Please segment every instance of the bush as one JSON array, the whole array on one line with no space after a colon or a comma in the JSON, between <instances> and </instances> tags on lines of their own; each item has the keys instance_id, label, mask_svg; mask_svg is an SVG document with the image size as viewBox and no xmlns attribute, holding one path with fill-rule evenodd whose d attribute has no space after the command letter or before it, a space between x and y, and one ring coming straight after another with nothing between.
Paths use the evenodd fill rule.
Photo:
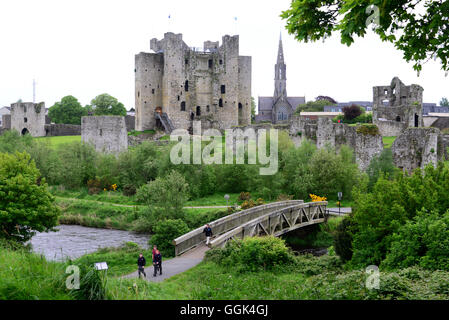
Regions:
<instances>
[{"instance_id":1,"label":"bush","mask_svg":"<svg viewBox=\"0 0 449 320\"><path fill-rule=\"evenodd\" d=\"M366 135L372 135L374 136L380 134L377 125L371 124L364 124L357 127L356 132L359 133Z\"/></svg>"},{"instance_id":2,"label":"bush","mask_svg":"<svg viewBox=\"0 0 449 320\"><path fill-rule=\"evenodd\" d=\"M96 270L92 265L79 264L80 270L80 288L76 290L71 290L70 293L75 299L82 300L102 300L106 299L106 285L105 281L100 273L101 271Z\"/></svg>"},{"instance_id":3,"label":"bush","mask_svg":"<svg viewBox=\"0 0 449 320\"><path fill-rule=\"evenodd\" d=\"M360 106L356 105L352 104L354 105L343 107L343 109L342 109L344 116L345 120L352 120L360 116L363 112L362 108Z\"/></svg>"},{"instance_id":4,"label":"bush","mask_svg":"<svg viewBox=\"0 0 449 320\"><path fill-rule=\"evenodd\" d=\"M213 249L216 250L222 250L221 252L209 254L209 257L218 264L232 268L242 272L248 272L264 270L271 270L280 267L294 264L294 256L283 240L272 236L267 236L265 237L248 237L242 240L236 240L228 242L224 249Z\"/></svg>"},{"instance_id":5,"label":"bush","mask_svg":"<svg viewBox=\"0 0 449 320\"><path fill-rule=\"evenodd\" d=\"M334 242L333 246L336 254L344 261L349 261L352 257L352 236L350 232L351 224L350 218L344 218L338 225L334 233Z\"/></svg>"},{"instance_id":6,"label":"bush","mask_svg":"<svg viewBox=\"0 0 449 320\"><path fill-rule=\"evenodd\" d=\"M157 223L154 229L155 233L151 238L149 242L150 246L157 245L163 256L170 257L175 255L175 249L173 244L173 240L189 231L189 229L187 225L184 221L179 219L175 220L169 220L161 221Z\"/></svg>"},{"instance_id":7,"label":"bush","mask_svg":"<svg viewBox=\"0 0 449 320\"><path fill-rule=\"evenodd\" d=\"M280 194L279 196L278 196L276 201L286 201L291 200L293 199L293 195Z\"/></svg>"},{"instance_id":8,"label":"bush","mask_svg":"<svg viewBox=\"0 0 449 320\"><path fill-rule=\"evenodd\" d=\"M251 199L251 194L248 192L241 192L238 198L238 201L247 201Z\"/></svg>"},{"instance_id":9,"label":"bush","mask_svg":"<svg viewBox=\"0 0 449 320\"><path fill-rule=\"evenodd\" d=\"M449 270L449 210L442 217L434 212L430 214L422 210L412 221L409 221L399 229L398 233L394 234L390 249L382 265L391 268L402 268L417 265L424 269L439 270Z\"/></svg>"},{"instance_id":10,"label":"bush","mask_svg":"<svg viewBox=\"0 0 449 320\"><path fill-rule=\"evenodd\" d=\"M91 195L100 193L102 191L101 186L101 182L97 179L91 179L87 181L88 191L89 194Z\"/></svg>"},{"instance_id":11,"label":"bush","mask_svg":"<svg viewBox=\"0 0 449 320\"><path fill-rule=\"evenodd\" d=\"M123 194L126 196L132 196L136 194L136 190L137 191L135 186L131 184L126 184L123 188Z\"/></svg>"}]
</instances>

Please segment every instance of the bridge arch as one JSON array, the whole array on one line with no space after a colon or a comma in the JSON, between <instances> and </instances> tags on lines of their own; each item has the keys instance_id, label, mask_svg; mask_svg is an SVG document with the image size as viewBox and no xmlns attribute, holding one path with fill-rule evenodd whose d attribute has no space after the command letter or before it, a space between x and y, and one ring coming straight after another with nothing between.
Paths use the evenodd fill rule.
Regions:
<instances>
[{"instance_id":1,"label":"bridge arch","mask_svg":"<svg viewBox=\"0 0 449 320\"><path fill-rule=\"evenodd\" d=\"M327 218L326 207L328 202L314 202L306 203L302 200L289 200L262 205L238 212L209 223L214 233L217 237L211 241L210 247L215 247L224 246L226 242L234 238L242 238L247 236L266 235L270 234L275 236L279 236L283 234L304 226L324 222ZM205 239L202 226L173 240L176 255L179 255L187 251L204 243Z\"/></svg>"}]
</instances>

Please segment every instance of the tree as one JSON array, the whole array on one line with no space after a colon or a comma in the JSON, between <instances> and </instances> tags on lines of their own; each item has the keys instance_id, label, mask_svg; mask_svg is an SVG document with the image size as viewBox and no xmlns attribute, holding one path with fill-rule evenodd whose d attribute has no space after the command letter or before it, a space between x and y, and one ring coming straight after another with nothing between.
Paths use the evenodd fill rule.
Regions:
<instances>
[{"instance_id":1,"label":"tree","mask_svg":"<svg viewBox=\"0 0 449 320\"><path fill-rule=\"evenodd\" d=\"M308 0L293 0L288 10L282 12L281 17L287 21L286 29L299 41L309 42L327 38L334 32L340 32L341 38L341 43L350 46L354 41L354 36L363 37L372 23L374 32L378 34L381 40L393 43L397 49L402 51L404 59L408 62L414 62L413 68L419 72L422 68L422 64L432 58L439 59L444 71L449 72L449 35L447 27L449 16L449 1L441 0L406 0L402 1L390 0L365 0L361 1L345 0L326 1Z\"/></svg>"},{"instance_id":2,"label":"tree","mask_svg":"<svg viewBox=\"0 0 449 320\"><path fill-rule=\"evenodd\" d=\"M119 102L116 98L113 97L108 94L101 94L94 98L91 102L91 106L95 115L111 115L126 116L126 110L123 104Z\"/></svg>"},{"instance_id":3,"label":"tree","mask_svg":"<svg viewBox=\"0 0 449 320\"><path fill-rule=\"evenodd\" d=\"M36 231L41 232L50 230L57 225L59 212L58 208L54 204L54 197L49 193L44 179L40 179L40 173L35 164L27 153L18 153L12 154L0 153L0 238L4 238L23 243L27 241L34 235Z\"/></svg>"},{"instance_id":4,"label":"tree","mask_svg":"<svg viewBox=\"0 0 449 320\"><path fill-rule=\"evenodd\" d=\"M440 106L449 106L449 100L445 97L443 97L440 102Z\"/></svg>"},{"instance_id":5,"label":"tree","mask_svg":"<svg viewBox=\"0 0 449 320\"><path fill-rule=\"evenodd\" d=\"M70 124L74 124L81 125L81 117L87 115L87 109L83 108L76 98L70 95L62 98L60 102L56 102L49 110L49 116L54 123Z\"/></svg>"},{"instance_id":6,"label":"tree","mask_svg":"<svg viewBox=\"0 0 449 320\"><path fill-rule=\"evenodd\" d=\"M354 105L342 107L344 108L342 109L344 116L345 121L346 120L352 120L360 116L363 112L363 110L357 105L352 104Z\"/></svg>"},{"instance_id":7,"label":"tree","mask_svg":"<svg viewBox=\"0 0 449 320\"><path fill-rule=\"evenodd\" d=\"M174 218L178 218L182 211L184 204L189 197L189 186L184 177L178 172L173 170L164 178L159 177L147 184L139 188L137 194L137 198L141 201L151 206L151 205L162 208L167 218L173 217Z\"/></svg>"},{"instance_id":8,"label":"tree","mask_svg":"<svg viewBox=\"0 0 449 320\"><path fill-rule=\"evenodd\" d=\"M314 100L319 101L327 101L331 104L333 105L337 104L337 101L332 98L328 96L319 96Z\"/></svg>"},{"instance_id":9,"label":"tree","mask_svg":"<svg viewBox=\"0 0 449 320\"><path fill-rule=\"evenodd\" d=\"M300 104L296 109L295 113L298 114L301 112L323 112L324 110L324 106L328 106L330 104L328 100L319 100L315 101L310 101L304 104Z\"/></svg>"},{"instance_id":10,"label":"tree","mask_svg":"<svg viewBox=\"0 0 449 320\"><path fill-rule=\"evenodd\" d=\"M256 112L256 105L254 97L251 97L251 121L253 122L255 120Z\"/></svg>"}]
</instances>

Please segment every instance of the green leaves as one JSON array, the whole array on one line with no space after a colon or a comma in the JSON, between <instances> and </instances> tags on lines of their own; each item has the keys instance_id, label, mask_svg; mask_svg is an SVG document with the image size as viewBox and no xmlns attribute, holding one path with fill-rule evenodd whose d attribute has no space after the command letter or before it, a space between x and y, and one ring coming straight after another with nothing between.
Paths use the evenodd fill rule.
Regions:
<instances>
[{"instance_id":1,"label":"green leaves","mask_svg":"<svg viewBox=\"0 0 449 320\"><path fill-rule=\"evenodd\" d=\"M87 109L83 108L76 98L70 95L69 96L63 97L60 102L56 102L49 110L49 116L54 123L69 124L81 125L81 117L87 115Z\"/></svg>"},{"instance_id":2,"label":"green leaves","mask_svg":"<svg viewBox=\"0 0 449 320\"><path fill-rule=\"evenodd\" d=\"M39 186L36 181L41 174L27 153L17 153L13 155L0 153L0 238L4 238L14 240L18 242L25 242L29 240L36 231L46 231L57 225L57 219L60 212L53 203L55 198L47 191L47 187L44 179Z\"/></svg>"},{"instance_id":3,"label":"green leaves","mask_svg":"<svg viewBox=\"0 0 449 320\"><path fill-rule=\"evenodd\" d=\"M96 96L91 102L91 106L96 116L103 115L111 115L126 116L126 110L123 104L113 97L106 93Z\"/></svg>"},{"instance_id":4,"label":"green leaves","mask_svg":"<svg viewBox=\"0 0 449 320\"><path fill-rule=\"evenodd\" d=\"M282 12L281 16L286 22L286 28L290 34L294 35L297 40L306 42L324 39L329 36L335 31L340 33L342 44L351 45L354 41L354 36L363 37L366 33L367 29L372 27L382 40L394 43L397 49L403 51L404 60L408 62L414 62L413 68L419 72L422 68L422 64L434 57L439 60L444 71L449 71L449 35L447 31L447 26L449 18L449 2L442 0L433 1L429 0L420 0L414 1L400 0L295 0L291 4L290 9ZM419 5L424 6L424 12L415 8Z\"/></svg>"}]
</instances>

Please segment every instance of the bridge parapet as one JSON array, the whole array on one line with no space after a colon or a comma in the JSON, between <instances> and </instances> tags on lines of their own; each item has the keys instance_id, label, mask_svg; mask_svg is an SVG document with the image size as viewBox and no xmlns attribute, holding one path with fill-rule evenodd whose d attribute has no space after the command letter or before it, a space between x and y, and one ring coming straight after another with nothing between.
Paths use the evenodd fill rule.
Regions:
<instances>
[{"instance_id":1,"label":"bridge parapet","mask_svg":"<svg viewBox=\"0 0 449 320\"><path fill-rule=\"evenodd\" d=\"M303 204L304 200L289 200L287 201L276 202L254 207L249 209L237 212L209 223L213 231L214 235L219 235L225 233L261 216L280 209L297 205ZM175 245L175 252L177 256L199 245L205 241L205 236L203 233L204 226L196 229L173 240L173 244Z\"/></svg>"},{"instance_id":2,"label":"bridge parapet","mask_svg":"<svg viewBox=\"0 0 449 320\"><path fill-rule=\"evenodd\" d=\"M321 202L313 202L297 204L276 210L260 216L241 225L223 234L211 241L210 246L213 247L223 247L229 240L236 239L241 239L248 236L256 236L271 235L278 236L302 227L313 224L325 222L327 218L327 210L326 212L327 201Z\"/></svg>"}]
</instances>

